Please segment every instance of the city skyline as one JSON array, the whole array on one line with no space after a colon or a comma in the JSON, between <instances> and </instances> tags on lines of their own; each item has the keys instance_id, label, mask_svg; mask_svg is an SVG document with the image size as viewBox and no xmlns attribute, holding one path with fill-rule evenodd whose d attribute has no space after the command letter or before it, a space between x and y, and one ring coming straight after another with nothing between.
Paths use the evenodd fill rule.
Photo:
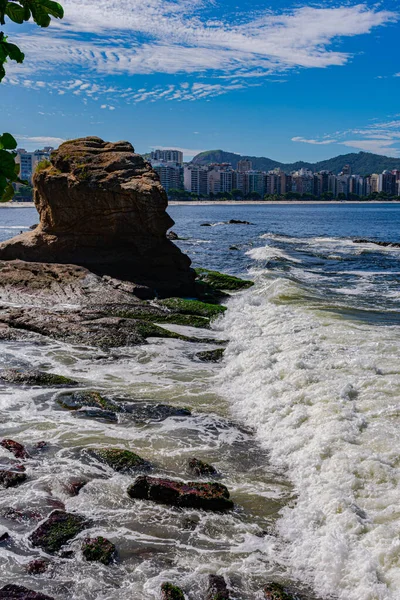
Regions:
<instances>
[{"instance_id":1,"label":"city skyline","mask_svg":"<svg viewBox=\"0 0 400 600\"><path fill-rule=\"evenodd\" d=\"M90 1L65 0L65 18L44 32L28 23L22 26L6 23L6 33L27 53L24 65L8 64L8 76L2 88L4 107L0 120L1 127L14 133L20 146L33 150L40 146L56 146L67 138L95 135L111 140L129 139L140 153L150 152L153 148L172 147L182 150L187 161L200 151L219 147L244 155L270 156L282 162L298 160L313 161L348 152L363 150L390 156L400 156L400 120L397 104L400 75L395 51L399 32L399 6L394 0L386 0L379 4L329 2L320 7L304 2L299 4L280 0L272 7L264 2L189 0L138 2L123 1L116 7L108 0L102 0L94 6Z\"/></svg>"}]
</instances>

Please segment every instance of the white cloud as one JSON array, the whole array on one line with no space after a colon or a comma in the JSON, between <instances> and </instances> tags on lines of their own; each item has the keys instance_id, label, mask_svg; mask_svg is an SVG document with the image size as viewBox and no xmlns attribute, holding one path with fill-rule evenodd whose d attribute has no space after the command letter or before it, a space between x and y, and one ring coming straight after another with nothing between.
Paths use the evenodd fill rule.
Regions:
<instances>
[{"instance_id":1,"label":"white cloud","mask_svg":"<svg viewBox=\"0 0 400 600\"><path fill-rule=\"evenodd\" d=\"M218 15L218 20L205 20L201 10L206 5L212 9L213 0L119 0L118 4L110 0L64 0L65 19L54 22L45 36L28 24L25 34L15 34L14 39L26 53L25 65L11 65L7 68L10 75L40 73L54 74L67 72L71 69L101 75L168 73L193 73L241 79L242 83L235 86L223 86L217 83L203 83L201 92L191 87L192 99L202 98L214 95L243 88L245 79L282 73L294 68L323 68L343 65L351 59L351 54L332 49L332 43L341 38L370 33L375 28L397 20L398 16L392 12L363 4L327 8L306 6L278 14L267 11L260 15L238 15L233 23L231 16ZM67 90L60 87L58 94L68 91L76 95L97 95L96 84L78 80ZM166 99L182 100L185 93L181 90L171 97L168 90L164 90ZM154 97L146 90L136 101L153 101Z\"/></svg>"},{"instance_id":2,"label":"white cloud","mask_svg":"<svg viewBox=\"0 0 400 600\"><path fill-rule=\"evenodd\" d=\"M51 146L57 148L61 144L66 141L64 138L47 136L34 136L20 135L16 135L17 142L19 147L24 147L28 150L33 150L47 146Z\"/></svg>"},{"instance_id":3,"label":"white cloud","mask_svg":"<svg viewBox=\"0 0 400 600\"><path fill-rule=\"evenodd\" d=\"M314 139L308 139L301 137L298 136L296 137L291 138L291 141L304 143L316 145L326 145L337 142L336 141L335 139L318 140Z\"/></svg>"},{"instance_id":4,"label":"white cloud","mask_svg":"<svg viewBox=\"0 0 400 600\"><path fill-rule=\"evenodd\" d=\"M358 149L367 152L371 152L377 154L396 157L400 155L400 150L394 147L393 148L394 140L387 140L375 139L371 139L363 140L347 140L341 143L342 145Z\"/></svg>"}]
</instances>

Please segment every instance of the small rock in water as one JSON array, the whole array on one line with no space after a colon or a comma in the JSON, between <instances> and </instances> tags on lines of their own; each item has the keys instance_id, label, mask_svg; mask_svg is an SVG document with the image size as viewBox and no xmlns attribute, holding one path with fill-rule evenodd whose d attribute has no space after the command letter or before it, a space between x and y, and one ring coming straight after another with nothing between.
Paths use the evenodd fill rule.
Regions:
<instances>
[{"instance_id":1,"label":"small rock in water","mask_svg":"<svg viewBox=\"0 0 400 600\"><path fill-rule=\"evenodd\" d=\"M126 450L115 448L94 448L89 450L89 453L102 463L106 464L116 471L126 473L151 470L152 466L150 462L142 458L133 452Z\"/></svg>"},{"instance_id":2,"label":"small rock in water","mask_svg":"<svg viewBox=\"0 0 400 600\"><path fill-rule=\"evenodd\" d=\"M14 487L24 482L27 478L26 473L11 469L0 469L0 486L7 488Z\"/></svg>"},{"instance_id":3,"label":"small rock in water","mask_svg":"<svg viewBox=\"0 0 400 600\"><path fill-rule=\"evenodd\" d=\"M212 362L216 363L221 361L223 357L224 353L224 349L222 348L218 348L218 349L207 351L197 352L196 356L200 361L205 362Z\"/></svg>"},{"instance_id":4,"label":"small rock in water","mask_svg":"<svg viewBox=\"0 0 400 600\"><path fill-rule=\"evenodd\" d=\"M227 224L241 224L250 225L253 224L247 221L240 220L234 219L232 219L228 221Z\"/></svg>"},{"instance_id":5,"label":"small rock in water","mask_svg":"<svg viewBox=\"0 0 400 600\"><path fill-rule=\"evenodd\" d=\"M100 562L105 565L109 565L115 558L116 554L116 549L115 545L104 537L99 536L95 538L87 538L83 541L82 550L83 555L87 561Z\"/></svg>"},{"instance_id":6,"label":"small rock in water","mask_svg":"<svg viewBox=\"0 0 400 600\"><path fill-rule=\"evenodd\" d=\"M234 251L239 251L239 248L236 246L231 246L230 245L229 250Z\"/></svg>"},{"instance_id":7,"label":"small rock in water","mask_svg":"<svg viewBox=\"0 0 400 600\"><path fill-rule=\"evenodd\" d=\"M161 585L162 600L185 600L184 592L178 587L169 582L166 582Z\"/></svg>"},{"instance_id":8,"label":"small rock in water","mask_svg":"<svg viewBox=\"0 0 400 600\"><path fill-rule=\"evenodd\" d=\"M172 240L179 240L179 236L173 231L169 231L167 234L167 239Z\"/></svg>"},{"instance_id":9,"label":"small rock in water","mask_svg":"<svg viewBox=\"0 0 400 600\"><path fill-rule=\"evenodd\" d=\"M83 408L75 411L74 415L81 418L89 418L96 419L107 422L114 423L118 422L118 416L113 412L95 408Z\"/></svg>"},{"instance_id":10,"label":"small rock in water","mask_svg":"<svg viewBox=\"0 0 400 600\"><path fill-rule=\"evenodd\" d=\"M37 442L34 446L35 449L40 450L46 449L48 448L48 444L47 442L42 440L42 441Z\"/></svg>"},{"instance_id":11,"label":"small rock in water","mask_svg":"<svg viewBox=\"0 0 400 600\"><path fill-rule=\"evenodd\" d=\"M23 371L18 369L8 369L0 372L0 380L9 383L19 385L23 384L41 386L74 386L79 383L67 377L33 369Z\"/></svg>"},{"instance_id":12,"label":"small rock in water","mask_svg":"<svg viewBox=\"0 0 400 600\"><path fill-rule=\"evenodd\" d=\"M200 226L205 227L210 227L213 226L209 223L201 223Z\"/></svg>"},{"instance_id":13,"label":"small rock in water","mask_svg":"<svg viewBox=\"0 0 400 600\"><path fill-rule=\"evenodd\" d=\"M145 421L149 420L156 421L162 421L172 417L184 417L191 416L191 411L187 408L181 408L163 404L156 404L136 403L131 405L127 405L125 408L128 413L137 421Z\"/></svg>"},{"instance_id":14,"label":"small rock in water","mask_svg":"<svg viewBox=\"0 0 400 600\"><path fill-rule=\"evenodd\" d=\"M218 475L218 471L211 465L196 458L193 458L188 460L188 466L190 470L195 476L200 477L212 477Z\"/></svg>"},{"instance_id":15,"label":"small rock in water","mask_svg":"<svg viewBox=\"0 0 400 600\"><path fill-rule=\"evenodd\" d=\"M9 584L0 589L0 600L54 600L54 598L44 594L29 589L19 585Z\"/></svg>"},{"instance_id":16,"label":"small rock in water","mask_svg":"<svg viewBox=\"0 0 400 600\"><path fill-rule=\"evenodd\" d=\"M10 540L10 536L8 532L4 532L4 533L0 535L0 544L2 544L8 542Z\"/></svg>"},{"instance_id":17,"label":"small rock in water","mask_svg":"<svg viewBox=\"0 0 400 600\"><path fill-rule=\"evenodd\" d=\"M29 454L23 445L13 440L9 439L4 439L0 442L0 446L8 450L13 453L15 457L21 459L25 459L29 458Z\"/></svg>"},{"instance_id":18,"label":"small rock in water","mask_svg":"<svg viewBox=\"0 0 400 600\"><path fill-rule=\"evenodd\" d=\"M28 538L34 547L40 547L48 553L52 553L57 552L60 548L84 529L89 526L89 522L81 515L69 513L59 510L55 510L44 523L37 528Z\"/></svg>"},{"instance_id":19,"label":"small rock in water","mask_svg":"<svg viewBox=\"0 0 400 600\"><path fill-rule=\"evenodd\" d=\"M22 523L27 522L34 520L40 521L44 517L41 513L34 511L23 511L15 509L11 507L7 507L0 513L3 518L11 520Z\"/></svg>"},{"instance_id":20,"label":"small rock in water","mask_svg":"<svg viewBox=\"0 0 400 600\"><path fill-rule=\"evenodd\" d=\"M217 575L213 574L209 576L209 582L206 600L230 600L230 597L224 577Z\"/></svg>"},{"instance_id":21,"label":"small rock in water","mask_svg":"<svg viewBox=\"0 0 400 600\"><path fill-rule=\"evenodd\" d=\"M150 500L154 502L164 504L185 508L191 508L215 511L229 510L233 508L233 503L230 499L229 491L224 485L217 483L187 482L143 476L139 476L132 485L128 488L127 492L130 497L134 499Z\"/></svg>"},{"instance_id":22,"label":"small rock in water","mask_svg":"<svg viewBox=\"0 0 400 600\"><path fill-rule=\"evenodd\" d=\"M88 480L84 479L76 479L67 483L65 487L66 487L67 492L72 496L77 496L82 488L88 483Z\"/></svg>"},{"instance_id":23,"label":"small rock in water","mask_svg":"<svg viewBox=\"0 0 400 600\"><path fill-rule=\"evenodd\" d=\"M87 407L91 407L114 412L121 412L121 409L117 403L113 402L108 398L103 396L99 392L91 390L84 390L71 393L62 393L57 399L57 403L64 408L71 410L78 410Z\"/></svg>"},{"instance_id":24,"label":"small rock in water","mask_svg":"<svg viewBox=\"0 0 400 600\"><path fill-rule=\"evenodd\" d=\"M265 600L295 600L293 596L287 593L282 585L277 583L268 583L264 588L264 596Z\"/></svg>"},{"instance_id":25,"label":"small rock in water","mask_svg":"<svg viewBox=\"0 0 400 600\"><path fill-rule=\"evenodd\" d=\"M26 569L29 574L34 575L42 574L47 571L50 565L50 561L43 559L39 558L39 559L32 560L32 561L28 563Z\"/></svg>"}]
</instances>

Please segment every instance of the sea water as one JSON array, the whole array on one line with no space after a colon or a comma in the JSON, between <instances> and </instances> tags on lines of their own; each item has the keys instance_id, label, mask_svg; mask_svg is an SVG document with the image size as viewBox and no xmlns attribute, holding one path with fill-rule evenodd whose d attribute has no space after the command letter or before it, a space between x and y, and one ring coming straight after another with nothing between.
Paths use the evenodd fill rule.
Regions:
<instances>
[{"instance_id":1,"label":"sea water","mask_svg":"<svg viewBox=\"0 0 400 600\"><path fill-rule=\"evenodd\" d=\"M2 365L31 365L71 376L104 392L192 407L194 416L138 425L123 418L116 424L82 419L56 408L56 390L1 388L1 436L28 443L44 438L50 442L49 450L29 464L29 482L12 491L0 491L0 507L36 508L46 514L59 502L94 519L94 532L108 536L119 548L120 560L114 567L88 565L79 554L79 539L71 544L77 551L73 560L56 560L50 573L38 579L27 575L23 567L33 554L26 539L36 524L0 522L12 533L13 543L0 549L0 574L5 583L21 583L63 599L158 598L160 582L170 580L181 584L190 599L203 598L208 572L226 575L234 599L260 598L262 583L271 579L291 583L311 598L350 600L398 600L400 596L400 356L400 249L375 245L374 240L400 242L400 205L315 205L219 206L170 206L180 247L200 266L251 277L256 286L229 299L225 316L214 323L214 337L229 340L222 365L207 365L197 362L193 354L207 345L170 340L153 340L146 346L104 353L91 348L68 346L52 341L40 344L1 343ZM100 443L130 448L156 463L156 473L184 478L186 459L195 455L218 466L238 508L230 515L214 515L131 502L124 493L130 477L117 475L88 460L82 449ZM38 220L33 209L0 209L0 239L10 237ZM92 479L76 498L70 498L63 487L68 472ZM252 225L227 225L229 219L248 220ZM358 238L371 240L360 244L353 241Z\"/></svg>"}]
</instances>

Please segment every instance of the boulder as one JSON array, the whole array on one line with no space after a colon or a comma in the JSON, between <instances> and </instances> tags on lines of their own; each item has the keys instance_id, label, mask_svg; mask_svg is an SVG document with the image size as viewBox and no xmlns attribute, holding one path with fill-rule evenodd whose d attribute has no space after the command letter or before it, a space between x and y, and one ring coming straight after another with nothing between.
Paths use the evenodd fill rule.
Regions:
<instances>
[{"instance_id":1,"label":"boulder","mask_svg":"<svg viewBox=\"0 0 400 600\"><path fill-rule=\"evenodd\" d=\"M39 526L28 538L34 547L39 547L49 553L54 553L61 549L61 547L87 527L89 526L89 522L82 516L77 514L68 513L61 510L54 510L46 521Z\"/></svg>"},{"instance_id":2,"label":"boulder","mask_svg":"<svg viewBox=\"0 0 400 600\"><path fill-rule=\"evenodd\" d=\"M0 486L6 488L15 487L26 481L27 475L19 470L0 466Z\"/></svg>"},{"instance_id":3,"label":"boulder","mask_svg":"<svg viewBox=\"0 0 400 600\"><path fill-rule=\"evenodd\" d=\"M166 212L168 200L157 175L148 162L135 152L131 144L127 142L108 143L97 137L88 137L65 142L51 156L50 165L36 172L34 176L34 200L40 219L38 227L0 244L0 260L8 261L17 259L30 262L68 264L83 266L94 273L132 282L156 290L158 295L189 294L193 292L194 275L190 267L190 259L185 255L165 236L174 223Z\"/></svg>"},{"instance_id":4,"label":"boulder","mask_svg":"<svg viewBox=\"0 0 400 600\"><path fill-rule=\"evenodd\" d=\"M29 589L22 586L11 584L9 584L0 589L0 600L54 600L54 598L44 594Z\"/></svg>"},{"instance_id":5,"label":"boulder","mask_svg":"<svg viewBox=\"0 0 400 600\"><path fill-rule=\"evenodd\" d=\"M188 464L189 470L197 477L214 477L218 475L218 471L211 465L196 458L191 458L193 459L189 459Z\"/></svg>"},{"instance_id":6,"label":"boulder","mask_svg":"<svg viewBox=\"0 0 400 600\"><path fill-rule=\"evenodd\" d=\"M57 386L74 386L79 385L79 383L67 377L33 369L24 370L16 369L7 369L0 372L0 380L7 383L19 385L23 384L41 386L48 386L52 387Z\"/></svg>"},{"instance_id":7,"label":"boulder","mask_svg":"<svg viewBox=\"0 0 400 600\"><path fill-rule=\"evenodd\" d=\"M114 471L125 473L134 473L140 471L149 471L152 467L151 463L145 460L133 452L127 450L116 448L92 448L89 452L99 461L111 467Z\"/></svg>"},{"instance_id":8,"label":"boulder","mask_svg":"<svg viewBox=\"0 0 400 600\"><path fill-rule=\"evenodd\" d=\"M217 575L213 574L209 576L209 581L207 593L206 600L230 600L230 597L224 577Z\"/></svg>"},{"instance_id":9,"label":"boulder","mask_svg":"<svg viewBox=\"0 0 400 600\"><path fill-rule=\"evenodd\" d=\"M9 439L4 439L0 442L0 446L13 453L16 458L21 459L25 459L29 458L29 454L26 450L23 445L13 440Z\"/></svg>"},{"instance_id":10,"label":"boulder","mask_svg":"<svg viewBox=\"0 0 400 600\"><path fill-rule=\"evenodd\" d=\"M217 483L187 482L144 476L139 476L131 486L127 490L129 496L134 499L150 500L154 502L184 508L191 508L215 511L221 511L233 509L233 503L230 499L229 491L224 485Z\"/></svg>"},{"instance_id":11,"label":"boulder","mask_svg":"<svg viewBox=\"0 0 400 600\"><path fill-rule=\"evenodd\" d=\"M211 362L216 363L220 362L223 358L224 353L224 349L223 348L220 348L216 349L207 351L203 351L196 353L196 357L202 362Z\"/></svg>"},{"instance_id":12,"label":"boulder","mask_svg":"<svg viewBox=\"0 0 400 600\"><path fill-rule=\"evenodd\" d=\"M184 592L177 586L169 582L166 582L161 585L162 600L185 600Z\"/></svg>"},{"instance_id":13,"label":"boulder","mask_svg":"<svg viewBox=\"0 0 400 600\"><path fill-rule=\"evenodd\" d=\"M26 567L27 572L32 575L36 575L45 573L48 569L50 565L49 561L45 559L39 558L40 559L35 559L29 562L27 566Z\"/></svg>"},{"instance_id":14,"label":"boulder","mask_svg":"<svg viewBox=\"0 0 400 600\"><path fill-rule=\"evenodd\" d=\"M105 565L109 565L115 558L116 554L116 548L114 544L102 536L99 536L95 538L87 538L83 541L82 550L83 555L86 560L92 562L99 562Z\"/></svg>"}]
</instances>

